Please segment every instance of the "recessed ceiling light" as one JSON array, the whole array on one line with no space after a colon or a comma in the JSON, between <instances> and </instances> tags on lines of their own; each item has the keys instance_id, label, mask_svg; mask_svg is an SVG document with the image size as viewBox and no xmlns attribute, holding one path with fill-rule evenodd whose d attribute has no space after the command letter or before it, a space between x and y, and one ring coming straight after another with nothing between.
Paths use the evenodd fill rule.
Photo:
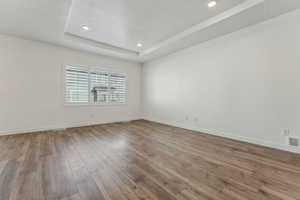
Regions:
<instances>
[{"instance_id":1,"label":"recessed ceiling light","mask_svg":"<svg viewBox=\"0 0 300 200\"><path fill-rule=\"evenodd\" d=\"M143 45L141 43L137 43L137 47L142 47Z\"/></svg>"},{"instance_id":2,"label":"recessed ceiling light","mask_svg":"<svg viewBox=\"0 0 300 200\"><path fill-rule=\"evenodd\" d=\"M208 3L208 7L211 8L216 6L217 2L215 1L211 1Z\"/></svg>"},{"instance_id":3,"label":"recessed ceiling light","mask_svg":"<svg viewBox=\"0 0 300 200\"><path fill-rule=\"evenodd\" d=\"M82 29L87 31L91 29L87 26L85 25L84 25L83 24Z\"/></svg>"}]
</instances>

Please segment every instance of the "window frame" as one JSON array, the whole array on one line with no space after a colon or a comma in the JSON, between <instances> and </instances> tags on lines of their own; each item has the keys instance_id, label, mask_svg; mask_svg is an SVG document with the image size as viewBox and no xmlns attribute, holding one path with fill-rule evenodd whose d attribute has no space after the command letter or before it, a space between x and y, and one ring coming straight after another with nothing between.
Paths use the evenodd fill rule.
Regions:
<instances>
[{"instance_id":1,"label":"window frame","mask_svg":"<svg viewBox=\"0 0 300 200\"><path fill-rule=\"evenodd\" d=\"M100 67L90 67L78 65L71 65L67 64L62 66L62 76L63 82L62 80L63 86L62 97L64 106L118 106L127 105L128 103L128 83L127 79L128 79L127 73ZM123 76L124 76L125 88L125 101L123 102L110 102L112 101L106 102L95 102L91 100L92 95L91 94L90 89L91 91L91 85L90 72L93 71L100 71L105 72L109 74L109 76L112 74L119 74ZM66 69L67 67L71 67L80 68L84 69L88 71L88 101L87 103L77 102L66 102L66 98L65 97L67 89L66 86Z\"/></svg>"}]
</instances>

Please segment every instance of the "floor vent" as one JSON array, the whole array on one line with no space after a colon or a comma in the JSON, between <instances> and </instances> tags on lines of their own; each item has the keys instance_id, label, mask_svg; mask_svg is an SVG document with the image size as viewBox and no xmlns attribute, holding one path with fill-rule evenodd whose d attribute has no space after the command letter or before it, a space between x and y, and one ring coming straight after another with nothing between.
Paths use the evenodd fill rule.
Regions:
<instances>
[{"instance_id":1,"label":"floor vent","mask_svg":"<svg viewBox=\"0 0 300 200\"><path fill-rule=\"evenodd\" d=\"M295 147L299 147L300 145L300 138L293 137L289 137L288 140L288 144L291 146Z\"/></svg>"}]
</instances>

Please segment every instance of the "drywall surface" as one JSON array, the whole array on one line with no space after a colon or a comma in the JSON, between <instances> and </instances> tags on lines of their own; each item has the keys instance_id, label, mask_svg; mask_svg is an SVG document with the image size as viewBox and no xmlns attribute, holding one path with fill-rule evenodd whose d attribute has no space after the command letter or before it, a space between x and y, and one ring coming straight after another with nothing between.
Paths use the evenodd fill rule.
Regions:
<instances>
[{"instance_id":1,"label":"drywall surface","mask_svg":"<svg viewBox=\"0 0 300 200\"><path fill-rule=\"evenodd\" d=\"M225 36L175 53L144 64L143 69L143 113L145 119L161 122L208 133L292 151L300 152L297 148L289 148L286 143L286 138L283 134L284 129L289 129L291 135L300 136L300 41L300 28L299 24L300 18L300 11L296 11Z\"/></svg>"},{"instance_id":2,"label":"drywall surface","mask_svg":"<svg viewBox=\"0 0 300 200\"><path fill-rule=\"evenodd\" d=\"M94 55L44 43L8 36L0 35L0 135L42 130L55 129L93 124L131 120L140 118L140 106L141 65L137 63L129 62L108 57ZM126 105L104 106L68 106L64 105L63 67L66 65L96 67L108 69L112 71L123 72L127 74L128 82L128 100Z\"/></svg>"}]
</instances>

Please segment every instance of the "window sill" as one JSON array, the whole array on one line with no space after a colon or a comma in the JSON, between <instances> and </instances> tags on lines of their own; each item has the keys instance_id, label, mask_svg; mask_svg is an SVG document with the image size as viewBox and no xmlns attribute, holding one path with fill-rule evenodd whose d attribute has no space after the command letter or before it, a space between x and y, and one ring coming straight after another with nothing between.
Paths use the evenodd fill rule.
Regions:
<instances>
[{"instance_id":1,"label":"window sill","mask_svg":"<svg viewBox=\"0 0 300 200\"><path fill-rule=\"evenodd\" d=\"M129 104L125 103L64 103L64 106L69 107L86 107L101 106L126 106Z\"/></svg>"}]
</instances>

